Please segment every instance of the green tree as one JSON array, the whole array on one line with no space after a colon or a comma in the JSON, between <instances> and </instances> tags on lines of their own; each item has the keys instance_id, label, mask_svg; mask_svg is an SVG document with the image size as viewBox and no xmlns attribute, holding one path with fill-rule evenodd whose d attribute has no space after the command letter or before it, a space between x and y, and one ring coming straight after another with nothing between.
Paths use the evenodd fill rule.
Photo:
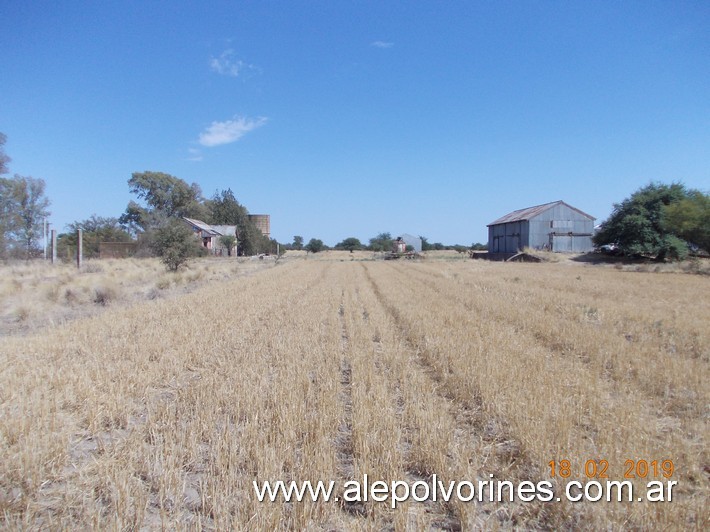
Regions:
<instances>
[{"instance_id":1,"label":"green tree","mask_svg":"<svg viewBox=\"0 0 710 532\"><path fill-rule=\"evenodd\" d=\"M135 231L144 231L162 225L166 218L190 217L199 219L203 219L209 214L199 186L195 183L189 185L181 179L162 172L145 171L133 173L128 182L130 192L136 195L138 199L144 201L145 207L133 201L129 202L126 212L119 219L121 224L130 228Z\"/></svg>"},{"instance_id":2,"label":"green tree","mask_svg":"<svg viewBox=\"0 0 710 532\"><path fill-rule=\"evenodd\" d=\"M264 235L249 218L248 210L237 201L231 189L215 192L209 203L210 213L206 221L211 224L230 225L237 225L238 255L254 255L260 253L269 252L272 246L269 238Z\"/></svg>"},{"instance_id":3,"label":"green tree","mask_svg":"<svg viewBox=\"0 0 710 532\"><path fill-rule=\"evenodd\" d=\"M688 190L687 197L663 207L663 225L666 230L710 253L710 196L698 190Z\"/></svg>"},{"instance_id":4,"label":"green tree","mask_svg":"<svg viewBox=\"0 0 710 532\"><path fill-rule=\"evenodd\" d=\"M232 257L232 251L236 245L237 241L236 236L230 235L224 235L220 237L220 241L223 246L227 248L228 256Z\"/></svg>"},{"instance_id":5,"label":"green tree","mask_svg":"<svg viewBox=\"0 0 710 532\"><path fill-rule=\"evenodd\" d=\"M652 183L634 192L629 198L614 206L612 213L594 237L594 244L599 245L615 243L623 254L628 256L639 255L654 257L658 260L685 258L688 251L687 244L666 228L663 219L665 208L682 200L687 197L687 191L681 183L668 184Z\"/></svg>"},{"instance_id":6,"label":"green tree","mask_svg":"<svg viewBox=\"0 0 710 532\"><path fill-rule=\"evenodd\" d=\"M312 238L306 245L304 249L308 252L313 253L317 253L323 251L325 247L324 243L319 239Z\"/></svg>"},{"instance_id":7,"label":"green tree","mask_svg":"<svg viewBox=\"0 0 710 532\"><path fill-rule=\"evenodd\" d=\"M358 238L351 237L344 239L341 243L336 244L335 248L338 249L347 250L351 252L351 253L356 250L361 250L363 246L362 245Z\"/></svg>"},{"instance_id":8,"label":"green tree","mask_svg":"<svg viewBox=\"0 0 710 532\"><path fill-rule=\"evenodd\" d=\"M229 188L225 190L215 192L209 203L210 214L209 223L218 224L244 226L248 223L248 210L236 200L233 191Z\"/></svg>"},{"instance_id":9,"label":"green tree","mask_svg":"<svg viewBox=\"0 0 710 532\"><path fill-rule=\"evenodd\" d=\"M50 213L48 209L50 202L45 195L45 183L43 179L26 176L21 176L16 174L12 179L0 178L0 228L2 232L2 242L3 248L0 252L4 254L8 252L29 259L39 251L38 245L43 233L43 221Z\"/></svg>"},{"instance_id":10,"label":"green tree","mask_svg":"<svg viewBox=\"0 0 710 532\"><path fill-rule=\"evenodd\" d=\"M184 221L173 218L168 220L160 227L154 230L153 235L152 246L154 251L170 271L177 271L189 258L197 256L203 252L202 248L192 232L184 222Z\"/></svg>"},{"instance_id":11,"label":"green tree","mask_svg":"<svg viewBox=\"0 0 710 532\"><path fill-rule=\"evenodd\" d=\"M369 248L373 251L389 251L392 249L393 241L391 234L388 232L383 232L374 237L369 239Z\"/></svg>"},{"instance_id":12,"label":"green tree","mask_svg":"<svg viewBox=\"0 0 710 532\"><path fill-rule=\"evenodd\" d=\"M427 251L432 249L432 246L428 241L427 237L422 236L418 237L421 239L422 245L422 251Z\"/></svg>"},{"instance_id":13,"label":"green tree","mask_svg":"<svg viewBox=\"0 0 710 532\"><path fill-rule=\"evenodd\" d=\"M303 237L299 235L295 235L293 238L292 249L297 250L301 250L303 249L304 241Z\"/></svg>"}]
</instances>

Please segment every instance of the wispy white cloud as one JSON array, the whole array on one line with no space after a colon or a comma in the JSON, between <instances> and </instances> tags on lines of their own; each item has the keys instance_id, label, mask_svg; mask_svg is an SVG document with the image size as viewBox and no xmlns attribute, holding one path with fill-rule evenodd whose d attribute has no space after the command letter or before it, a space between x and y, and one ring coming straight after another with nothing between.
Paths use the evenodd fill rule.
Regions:
<instances>
[{"instance_id":1,"label":"wispy white cloud","mask_svg":"<svg viewBox=\"0 0 710 532\"><path fill-rule=\"evenodd\" d=\"M195 148L188 148L188 154L189 154L187 158L188 161L193 161L198 162L203 160L203 156L200 150Z\"/></svg>"},{"instance_id":2,"label":"wispy white cloud","mask_svg":"<svg viewBox=\"0 0 710 532\"><path fill-rule=\"evenodd\" d=\"M393 42L389 42L383 41L378 40L371 43L371 46L384 49L386 48L390 48L395 45L394 44Z\"/></svg>"},{"instance_id":3,"label":"wispy white cloud","mask_svg":"<svg viewBox=\"0 0 710 532\"><path fill-rule=\"evenodd\" d=\"M247 133L265 124L269 120L265 117L261 117L253 119L235 116L233 119L222 122L215 121L199 135L199 144L206 147L211 147L231 143L238 140Z\"/></svg>"},{"instance_id":4,"label":"wispy white cloud","mask_svg":"<svg viewBox=\"0 0 710 532\"><path fill-rule=\"evenodd\" d=\"M237 77L245 71L251 71L258 70L253 65L246 63L235 56L234 50L230 49L226 49L219 57L211 57L209 64L211 70L219 74L233 77Z\"/></svg>"}]
</instances>

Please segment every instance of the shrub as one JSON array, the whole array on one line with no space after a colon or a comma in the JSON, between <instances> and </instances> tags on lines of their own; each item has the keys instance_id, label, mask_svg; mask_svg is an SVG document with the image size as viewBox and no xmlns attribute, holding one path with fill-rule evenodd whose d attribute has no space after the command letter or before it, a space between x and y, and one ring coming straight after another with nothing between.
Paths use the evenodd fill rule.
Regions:
<instances>
[{"instance_id":1,"label":"shrub","mask_svg":"<svg viewBox=\"0 0 710 532\"><path fill-rule=\"evenodd\" d=\"M325 246L322 240L318 239L312 238L305 247L306 251L312 253L317 253L324 250Z\"/></svg>"},{"instance_id":2,"label":"shrub","mask_svg":"<svg viewBox=\"0 0 710 532\"><path fill-rule=\"evenodd\" d=\"M116 291L114 287L105 285L95 287L94 291L94 295L93 302L100 305L105 306L112 300L116 298Z\"/></svg>"},{"instance_id":3,"label":"shrub","mask_svg":"<svg viewBox=\"0 0 710 532\"><path fill-rule=\"evenodd\" d=\"M181 220L170 220L161 227L156 230L155 233L152 247L155 252L170 271L176 271L192 257L199 256L201 252L201 247L190 229Z\"/></svg>"},{"instance_id":4,"label":"shrub","mask_svg":"<svg viewBox=\"0 0 710 532\"><path fill-rule=\"evenodd\" d=\"M156 282L156 288L160 290L164 290L169 288L171 284L171 279L164 277L163 277Z\"/></svg>"},{"instance_id":5,"label":"shrub","mask_svg":"<svg viewBox=\"0 0 710 532\"><path fill-rule=\"evenodd\" d=\"M15 317L18 322L25 322L30 318L31 314L31 310L26 306L21 306L16 309L14 313Z\"/></svg>"}]
</instances>

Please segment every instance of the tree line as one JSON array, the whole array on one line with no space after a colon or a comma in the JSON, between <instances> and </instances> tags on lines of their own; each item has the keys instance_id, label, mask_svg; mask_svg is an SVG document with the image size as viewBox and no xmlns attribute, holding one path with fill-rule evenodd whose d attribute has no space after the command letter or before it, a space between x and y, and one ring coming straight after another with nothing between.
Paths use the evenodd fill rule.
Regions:
<instances>
[{"instance_id":1,"label":"tree line","mask_svg":"<svg viewBox=\"0 0 710 532\"><path fill-rule=\"evenodd\" d=\"M304 245L304 238L298 234L294 236L293 242L284 246L285 250L304 250L308 252L315 253L331 249L338 250L344 250L352 252L361 250L366 251L380 252L392 250L393 244L395 240L390 232L383 232L369 239L368 243L364 244L356 237L350 237L346 238L331 248L324 244L322 240L314 238ZM422 243L422 251L441 250L454 250L462 253L471 250L487 250L487 244L474 243L470 246L466 246L457 244L453 245L445 245L441 243L429 243L426 237L420 236Z\"/></svg>"},{"instance_id":2,"label":"tree line","mask_svg":"<svg viewBox=\"0 0 710 532\"><path fill-rule=\"evenodd\" d=\"M173 269L189 257L206 252L181 218L186 217L200 220L211 225L234 225L237 229L236 237L224 236L222 243L231 252L235 245L237 255L251 255L276 252L278 243L264 236L250 219L247 208L239 202L231 189L216 191L210 199L203 198L200 186L163 172L134 172L128 182L129 190L135 197L118 218L95 216L67 225L68 232L58 235L58 256L71 257L76 247L76 231L82 229L84 255L88 258L98 257L100 242L137 242L137 256L159 255ZM650 183L613 206L613 212L594 235L594 244L626 256L650 257L659 260L682 260L691 253L710 252L710 195L706 192L686 187L680 183ZM8 178L10 158L5 153L6 136L0 132L0 258L32 258L41 255L40 242L43 235L43 223L50 214L50 202L45 193L44 179L16 174ZM363 243L357 237L348 237L335 245L334 249L353 251L357 250L388 251L392 249L393 238L390 232L382 232ZM280 246L282 250L304 250L315 253L330 249L321 239L313 238L306 243L301 235L295 235L292 243ZM485 244L475 243L470 246L429 243L427 238L422 236L422 251L451 249L461 252L487 249Z\"/></svg>"},{"instance_id":3,"label":"tree line","mask_svg":"<svg viewBox=\"0 0 710 532\"><path fill-rule=\"evenodd\" d=\"M250 218L247 208L238 202L231 189L216 191L211 199L204 198L197 182L190 184L179 178L163 172L147 171L133 173L128 182L129 190L140 201L130 200L124 213L119 218L103 218L95 216L69 226L71 232L60 237L59 250L66 248L69 254L76 244L76 229L83 229L84 248L88 258L99 256L99 242L137 242L137 257L158 255L170 269L175 270L190 257L202 255L207 252L182 218L190 218L212 225L236 225L236 235L223 235L222 243L231 255L234 247L237 254L245 256L273 252L276 248L276 242L263 235Z\"/></svg>"},{"instance_id":4,"label":"tree line","mask_svg":"<svg viewBox=\"0 0 710 532\"><path fill-rule=\"evenodd\" d=\"M197 255L205 252L181 217L195 218L211 225L233 225L237 227L235 237L224 236L223 243L231 253L236 244L236 251L240 256L275 252L277 243L264 235L249 218L248 210L236 198L231 189L216 191L210 199L204 198L198 183L189 184L179 178L163 172L134 172L128 182L129 190L137 198L128 203L125 212L118 217L103 217L95 214L88 218L68 224L67 231L58 235L58 257L73 258L77 245L77 230L82 229L83 255L87 258L98 258L100 242L136 242L138 256L160 255L164 257L180 249L180 254ZM4 177L9 171L8 163L12 160L5 153L6 136L0 132L0 258L33 258L41 255L41 241L44 235L44 222L50 214L50 202L45 193L46 185L44 179L16 174L12 177Z\"/></svg>"}]
</instances>

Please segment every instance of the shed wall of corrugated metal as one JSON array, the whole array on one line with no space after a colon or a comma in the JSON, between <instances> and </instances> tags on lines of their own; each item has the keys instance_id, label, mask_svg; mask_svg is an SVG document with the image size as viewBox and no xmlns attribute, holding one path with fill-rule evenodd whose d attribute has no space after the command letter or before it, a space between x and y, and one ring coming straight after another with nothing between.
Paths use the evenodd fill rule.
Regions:
<instances>
[{"instance_id":1,"label":"shed wall of corrugated metal","mask_svg":"<svg viewBox=\"0 0 710 532\"><path fill-rule=\"evenodd\" d=\"M422 252L422 242L421 238L416 236L405 233L401 235L402 240L408 245L413 247L414 251L418 252Z\"/></svg>"},{"instance_id":2,"label":"shed wall of corrugated metal","mask_svg":"<svg viewBox=\"0 0 710 532\"><path fill-rule=\"evenodd\" d=\"M515 253L527 245L528 229L528 221L517 221L513 222L500 224L489 226L489 251L493 253Z\"/></svg>"},{"instance_id":3,"label":"shed wall of corrugated metal","mask_svg":"<svg viewBox=\"0 0 710 532\"><path fill-rule=\"evenodd\" d=\"M544 209L540 209L527 221L513 221L489 226L489 252L494 253L514 253L525 247L563 252L587 252L593 249L591 238L593 232L594 220L575 209L561 202L557 202Z\"/></svg>"}]
</instances>

